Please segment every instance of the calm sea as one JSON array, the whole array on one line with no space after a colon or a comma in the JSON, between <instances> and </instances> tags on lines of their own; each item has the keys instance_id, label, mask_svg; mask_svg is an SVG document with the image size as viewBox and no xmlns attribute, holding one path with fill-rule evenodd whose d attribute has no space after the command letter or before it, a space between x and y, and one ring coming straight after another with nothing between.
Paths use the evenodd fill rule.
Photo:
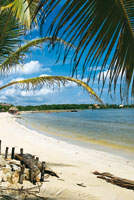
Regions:
<instances>
[{"instance_id":1,"label":"calm sea","mask_svg":"<svg viewBox=\"0 0 134 200\"><path fill-rule=\"evenodd\" d=\"M108 109L104 110L85 110L77 112L70 112L48 113L27 113L22 115L21 123L22 123L29 127L37 130L43 134L47 133L47 135L55 137L60 137L60 139L82 143L87 146L93 144L95 144L99 146L103 146L130 152L134 152L134 109Z\"/></svg>"}]
</instances>

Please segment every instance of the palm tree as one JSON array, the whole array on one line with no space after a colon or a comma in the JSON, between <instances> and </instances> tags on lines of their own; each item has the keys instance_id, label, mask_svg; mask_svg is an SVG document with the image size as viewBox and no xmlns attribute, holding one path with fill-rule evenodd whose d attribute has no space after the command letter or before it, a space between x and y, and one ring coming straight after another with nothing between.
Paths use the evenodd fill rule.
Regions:
<instances>
[{"instance_id":1,"label":"palm tree","mask_svg":"<svg viewBox=\"0 0 134 200\"><path fill-rule=\"evenodd\" d=\"M24 57L29 48L33 46L36 46L44 42L48 42L49 41L54 47L55 43L58 43L63 44L72 47L74 46L70 44L59 38L56 38L54 41L52 37L47 37L34 40L31 41L21 47L19 47L19 45L22 41L20 36L24 34L24 30L23 27L28 28L29 28L31 21L31 17L27 22L27 18L23 18L26 20L22 21L18 14L16 14L17 16L16 17L12 14L12 10L16 12L21 10L17 10L16 11L14 6L19 6L18 1L16 0L9 4L5 5L1 10L0 15L0 31L1 29L0 36L0 71L2 75L8 72L14 68L17 64L20 64L20 62ZM100 99L88 85L81 81L73 78L61 76L46 76L42 77L39 77L28 79L21 81L17 81L9 83L6 85L1 87L0 90L12 85L19 85L24 87L22 88L27 90L32 89L38 89L42 87L45 83L47 86L51 86L57 83L60 87L60 84L66 85L68 81L72 81L83 87L87 90L89 94L93 95L101 104L102 102ZM24 14L24 8L22 9L23 13L21 16ZM35 5L36 0L33 4ZM18 19L19 17L19 21L18 23ZM18 9L20 8L15 8Z\"/></svg>"},{"instance_id":2,"label":"palm tree","mask_svg":"<svg viewBox=\"0 0 134 200\"><path fill-rule=\"evenodd\" d=\"M44 9L46 16L53 12L57 7L61 7L57 15L51 24L50 28L48 33L53 35L53 38L60 37L72 44L77 46L77 48L73 58L75 64L73 70L73 75L76 70L83 56L84 56L83 70L82 77L84 76L84 73L87 68L90 70L89 77L89 81L92 76L95 80L96 70L95 70L100 63L101 67L100 74L106 70L107 70L107 75L103 79L103 87L108 74L109 74L109 92L111 92L111 86L113 82L115 91L117 82L120 76L120 93L123 94L124 92L124 86L125 86L126 98L130 88L131 94L134 95L134 80L133 76L134 68L134 58L133 54L134 50L134 0L95 0L70 0L64 1L59 0L55 1L49 0L41 0L35 13L32 17L35 17L39 10ZM31 0L29 5L35 1ZM70 51L67 50L65 57L66 59L66 54ZM100 81L100 77L99 75L98 81ZM107 68L107 63L110 65ZM126 84L124 85L124 80Z\"/></svg>"},{"instance_id":3,"label":"palm tree","mask_svg":"<svg viewBox=\"0 0 134 200\"><path fill-rule=\"evenodd\" d=\"M43 21L45 13L42 7L37 13L37 9L41 2L40 0L33 0L32 2L29 0L13 0L11 1L7 0L3 1L5 2L0 1L1 9L2 10L9 10L10 14L11 12L14 17L15 15L15 17L19 23L27 29L31 29L30 28L33 22L37 25L38 25L38 22L41 18ZM34 21L33 19L34 14L35 15L36 12L36 17L34 17Z\"/></svg>"}]
</instances>

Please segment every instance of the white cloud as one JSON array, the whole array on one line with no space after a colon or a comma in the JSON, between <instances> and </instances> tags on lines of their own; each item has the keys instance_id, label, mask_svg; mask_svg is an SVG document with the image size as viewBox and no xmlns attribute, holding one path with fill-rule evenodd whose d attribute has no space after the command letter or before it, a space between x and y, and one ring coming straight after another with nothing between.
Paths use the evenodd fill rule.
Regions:
<instances>
[{"instance_id":1,"label":"white cloud","mask_svg":"<svg viewBox=\"0 0 134 200\"><path fill-rule=\"evenodd\" d=\"M77 85L77 83L73 82L68 82L66 85L66 87L76 87ZM63 85L63 87L64 87L64 86Z\"/></svg>"},{"instance_id":2,"label":"white cloud","mask_svg":"<svg viewBox=\"0 0 134 200\"><path fill-rule=\"evenodd\" d=\"M11 96L12 97L16 96L14 95L18 93L17 92L15 88L13 87L10 88L8 88L1 92L2 93L3 93L5 97Z\"/></svg>"},{"instance_id":3,"label":"white cloud","mask_svg":"<svg viewBox=\"0 0 134 200\"><path fill-rule=\"evenodd\" d=\"M28 74L39 72L40 72L41 67L41 63L40 65L39 61L31 61L28 63L24 64L23 69L22 67L22 71L20 71L21 73Z\"/></svg>"},{"instance_id":4,"label":"white cloud","mask_svg":"<svg viewBox=\"0 0 134 200\"><path fill-rule=\"evenodd\" d=\"M25 97L24 96L30 97L28 96L39 97L43 95L46 95L56 92L56 88L54 91L52 88L48 88L44 87L42 89L34 91L35 92L31 91L21 91L19 92L21 96Z\"/></svg>"},{"instance_id":5,"label":"white cloud","mask_svg":"<svg viewBox=\"0 0 134 200\"><path fill-rule=\"evenodd\" d=\"M40 77L48 76L52 76L51 75L45 74L41 74Z\"/></svg>"},{"instance_id":6,"label":"white cloud","mask_svg":"<svg viewBox=\"0 0 134 200\"><path fill-rule=\"evenodd\" d=\"M25 79L20 77L19 78L13 79L9 82L20 81L24 80Z\"/></svg>"},{"instance_id":7,"label":"white cloud","mask_svg":"<svg viewBox=\"0 0 134 200\"><path fill-rule=\"evenodd\" d=\"M1 101L2 99L2 101L7 99L7 97L6 96L2 96L0 99Z\"/></svg>"},{"instance_id":8,"label":"white cloud","mask_svg":"<svg viewBox=\"0 0 134 200\"><path fill-rule=\"evenodd\" d=\"M15 73L16 75L16 73L19 74L26 74L24 75L29 74L44 72L50 72L52 71L50 67L43 68L39 61L33 61L33 60L29 62L24 64L25 65L17 65L16 69L10 72L13 74Z\"/></svg>"},{"instance_id":9,"label":"white cloud","mask_svg":"<svg viewBox=\"0 0 134 200\"><path fill-rule=\"evenodd\" d=\"M2 91L1 90L1 95L3 99L7 99L14 98L14 99L18 97L21 98L26 97L30 97L34 98L36 97L40 97L44 95L44 96L50 94L51 94L58 91L58 90L55 86L55 90L52 89L54 88L48 88L44 86L44 87L39 90L31 91L33 90L27 91L16 88L14 87L16 86L12 86L12 87L6 89Z\"/></svg>"},{"instance_id":10,"label":"white cloud","mask_svg":"<svg viewBox=\"0 0 134 200\"><path fill-rule=\"evenodd\" d=\"M29 62L24 64L25 65L17 65L17 66L14 70L9 73L13 74L17 74L15 73L20 74L29 74L36 73L42 71L42 65L38 62L40 61L33 61L33 60Z\"/></svg>"},{"instance_id":11,"label":"white cloud","mask_svg":"<svg viewBox=\"0 0 134 200\"><path fill-rule=\"evenodd\" d=\"M100 80L102 80L104 79L102 78L107 76L108 79L110 76L110 70L109 73L107 69L106 71L102 72L101 73L97 75L97 77L98 79L100 75Z\"/></svg>"}]
</instances>

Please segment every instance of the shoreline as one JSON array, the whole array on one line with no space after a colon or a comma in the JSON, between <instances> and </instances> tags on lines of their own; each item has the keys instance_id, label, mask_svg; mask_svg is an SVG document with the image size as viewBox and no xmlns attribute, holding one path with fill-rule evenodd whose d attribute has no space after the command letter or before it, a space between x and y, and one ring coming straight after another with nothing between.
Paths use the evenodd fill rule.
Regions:
<instances>
[{"instance_id":1,"label":"shoreline","mask_svg":"<svg viewBox=\"0 0 134 200\"><path fill-rule=\"evenodd\" d=\"M103 140L89 139L88 137L80 135L75 136L75 135L72 136L61 133L59 133L56 129L56 131L53 129L50 130L50 128L46 127L39 129L39 127L32 123L32 125L29 125L23 118L24 117L15 117L18 118L22 118L17 121L19 124L26 126L27 128L37 132L42 135L44 135L51 138L57 139L61 141L81 147L85 148L86 149L92 149L104 152L107 152L111 154L120 156L125 158L128 159L134 160L134 147L124 146L126 145L117 144L113 143L108 140ZM26 114L30 112L28 112L23 113ZM63 112L65 111L60 111Z\"/></svg>"},{"instance_id":2,"label":"shoreline","mask_svg":"<svg viewBox=\"0 0 134 200\"><path fill-rule=\"evenodd\" d=\"M31 153L37 156L39 156L42 161L46 161L51 168L58 174L63 181L51 177L50 182L46 182L45 185L48 190L53 188L58 191L60 190L63 197L59 197L59 199L67 199L98 200L114 200L112 199L124 200L128 199L130 200L134 200L133 191L122 188L108 183L103 180L99 180L92 173L93 171L108 172L113 174L113 175L132 180L134 179L134 161L123 158L119 156L104 152L92 149L88 149L81 147L50 137L40 134L37 131L29 129L23 125L19 124L13 116L7 113L0 113L1 138L2 142L2 153L7 145L11 149L14 145L16 148L16 152L19 152L19 148L24 148L24 153ZM83 183L86 187L81 187L76 184Z\"/></svg>"},{"instance_id":3,"label":"shoreline","mask_svg":"<svg viewBox=\"0 0 134 200\"><path fill-rule=\"evenodd\" d=\"M56 110L42 110L28 111L20 111L20 114L31 113L53 113L66 112L78 112L84 110L88 110L86 109L56 109L58 110L54 109Z\"/></svg>"}]
</instances>

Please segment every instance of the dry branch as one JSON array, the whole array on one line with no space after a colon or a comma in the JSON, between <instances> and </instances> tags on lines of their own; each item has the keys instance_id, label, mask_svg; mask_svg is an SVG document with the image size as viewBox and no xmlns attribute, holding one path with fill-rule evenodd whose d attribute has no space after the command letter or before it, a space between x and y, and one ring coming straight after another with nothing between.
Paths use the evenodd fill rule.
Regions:
<instances>
[{"instance_id":1,"label":"dry branch","mask_svg":"<svg viewBox=\"0 0 134 200\"><path fill-rule=\"evenodd\" d=\"M37 200L40 199L46 200L46 198L44 197L39 196L41 186L43 185L41 183L40 185L30 188L26 188L20 187L22 188L16 188L4 187L0 186L0 194L1 192L0 197L1 197L6 200L6 199L9 200L18 200L18 198L15 198L13 197L16 196L18 197L19 194L20 199L25 199L25 200L29 199L30 196L32 200L33 198Z\"/></svg>"},{"instance_id":2,"label":"dry branch","mask_svg":"<svg viewBox=\"0 0 134 200\"><path fill-rule=\"evenodd\" d=\"M134 190L134 181L118 177L115 177L115 176L111 174L106 172L102 173L101 173L97 171L93 172L94 175L97 175L97 178L103 179L109 183L111 183L115 185L117 185L121 187L129 189Z\"/></svg>"}]
</instances>

